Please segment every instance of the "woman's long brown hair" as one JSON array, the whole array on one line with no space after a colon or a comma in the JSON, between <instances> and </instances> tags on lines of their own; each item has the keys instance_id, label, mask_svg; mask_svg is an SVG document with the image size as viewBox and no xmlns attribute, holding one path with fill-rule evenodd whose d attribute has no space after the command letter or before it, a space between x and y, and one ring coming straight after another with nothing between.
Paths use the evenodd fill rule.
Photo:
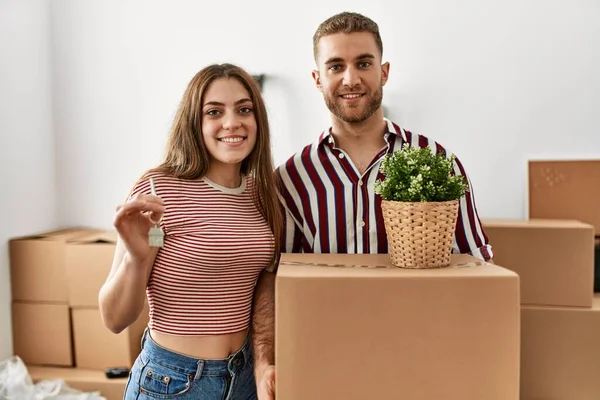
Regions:
<instances>
[{"instance_id":1,"label":"woman's long brown hair","mask_svg":"<svg viewBox=\"0 0 600 400\"><path fill-rule=\"evenodd\" d=\"M275 239L275 260L280 247L283 225L283 221L277 193L271 150L270 132L266 107L259 86L252 76L241 68L231 64L216 64L205 67L197 73L187 86L175 117L167 143L166 151L163 163L154 170L182 179L194 180L201 178L207 173L210 162L210 156L203 140L202 129L202 104L206 90L213 81L220 78L237 79L249 92L258 129L256 144L247 158L242 161L241 173L252 177L255 183L255 190L253 194L254 203L271 228Z\"/></svg>"}]
</instances>

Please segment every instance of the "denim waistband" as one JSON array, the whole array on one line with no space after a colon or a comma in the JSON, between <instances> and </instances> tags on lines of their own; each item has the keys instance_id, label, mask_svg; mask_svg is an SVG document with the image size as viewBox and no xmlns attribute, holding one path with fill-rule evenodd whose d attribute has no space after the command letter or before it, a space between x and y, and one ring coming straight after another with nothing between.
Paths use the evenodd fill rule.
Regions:
<instances>
[{"instance_id":1,"label":"denim waistband","mask_svg":"<svg viewBox=\"0 0 600 400\"><path fill-rule=\"evenodd\" d=\"M163 366L176 371L189 375L193 375L195 379L199 379L202 375L211 376L226 376L235 372L251 361L252 355L251 343L249 334L241 348L233 354L226 358L222 359L206 359L196 358L168 350L155 342L150 335L148 328L145 329L141 342L142 348L142 355Z\"/></svg>"}]
</instances>

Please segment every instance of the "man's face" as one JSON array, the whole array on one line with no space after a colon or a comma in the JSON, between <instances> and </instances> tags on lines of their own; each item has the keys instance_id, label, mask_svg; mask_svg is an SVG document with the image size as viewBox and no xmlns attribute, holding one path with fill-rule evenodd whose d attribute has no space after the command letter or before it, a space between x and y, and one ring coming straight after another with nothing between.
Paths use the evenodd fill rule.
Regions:
<instances>
[{"instance_id":1,"label":"man's face","mask_svg":"<svg viewBox=\"0 0 600 400\"><path fill-rule=\"evenodd\" d=\"M349 123L360 123L372 116L380 107L382 102L382 89L387 81L389 69L389 63L381 64L381 55L372 33L366 32L355 32L350 34L338 33L322 37L319 41L318 48L318 71L313 71L313 77L318 88L323 94L327 107L338 118Z\"/></svg>"}]
</instances>

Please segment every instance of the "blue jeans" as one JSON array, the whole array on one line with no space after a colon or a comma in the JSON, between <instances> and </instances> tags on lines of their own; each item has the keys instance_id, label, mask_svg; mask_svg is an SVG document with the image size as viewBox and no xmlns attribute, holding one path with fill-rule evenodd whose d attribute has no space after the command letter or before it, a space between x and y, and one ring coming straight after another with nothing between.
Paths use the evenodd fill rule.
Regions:
<instances>
[{"instance_id":1,"label":"blue jeans","mask_svg":"<svg viewBox=\"0 0 600 400\"><path fill-rule=\"evenodd\" d=\"M240 350L225 359L199 359L173 352L157 344L146 329L142 339L142 350L131 370L125 391L124 400L174 399L179 400L256 400L257 398L253 367L254 361L249 336Z\"/></svg>"}]
</instances>

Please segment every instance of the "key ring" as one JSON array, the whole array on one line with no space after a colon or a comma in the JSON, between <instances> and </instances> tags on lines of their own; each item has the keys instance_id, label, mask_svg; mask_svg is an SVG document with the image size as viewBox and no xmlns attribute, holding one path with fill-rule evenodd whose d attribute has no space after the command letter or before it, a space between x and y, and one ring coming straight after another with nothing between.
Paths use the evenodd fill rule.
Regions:
<instances>
[{"instance_id":1,"label":"key ring","mask_svg":"<svg viewBox=\"0 0 600 400\"><path fill-rule=\"evenodd\" d=\"M153 225L157 226L162 222L164 215L164 213L158 221L154 221L151 216L152 212L147 212L147 216L149 220ZM155 188L154 182L152 177L149 177L150 184L151 188L151 193L153 196L157 196L157 194Z\"/></svg>"},{"instance_id":2,"label":"key ring","mask_svg":"<svg viewBox=\"0 0 600 400\"><path fill-rule=\"evenodd\" d=\"M151 216L151 212L149 212L145 215L147 215L148 219L152 224L157 226L162 222L163 218L163 216L161 216L161 217L158 221L154 221Z\"/></svg>"}]
</instances>

